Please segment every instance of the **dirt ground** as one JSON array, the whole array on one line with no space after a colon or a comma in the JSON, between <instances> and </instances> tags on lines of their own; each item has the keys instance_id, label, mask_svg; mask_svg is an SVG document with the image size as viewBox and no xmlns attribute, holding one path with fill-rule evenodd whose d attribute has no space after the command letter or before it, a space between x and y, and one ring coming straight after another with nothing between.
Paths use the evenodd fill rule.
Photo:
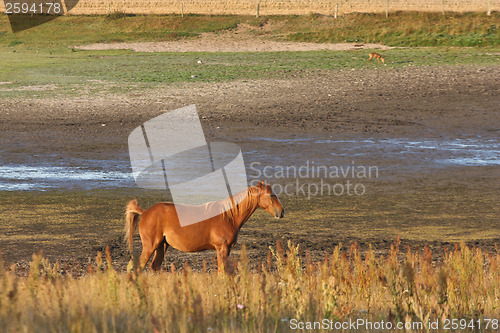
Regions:
<instances>
[{"instance_id":1,"label":"dirt ground","mask_svg":"<svg viewBox=\"0 0 500 333\"><path fill-rule=\"evenodd\" d=\"M32 153L56 151L71 155L85 153L107 156L126 153L126 138L137 125L166 111L196 103L206 135L212 140L256 136L289 137L311 134L348 136L393 137L458 137L480 135L497 139L500 129L500 115L498 108L500 97L500 86L496 79L500 73L500 67L493 66L441 67L426 66L417 68L357 70L344 69L332 72L282 80L253 80L217 83L193 83L145 91L141 94L111 95L103 97L85 96L74 98L54 98L30 100L0 100L0 131L3 153L25 150Z\"/></svg>"},{"instance_id":2,"label":"dirt ground","mask_svg":"<svg viewBox=\"0 0 500 333\"><path fill-rule=\"evenodd\" d=\"M498 139L500 132L500 101L500 66L449 66L437 67L427 66L396 69L344 70L280 80L254 80L218 83L192 83L146 91L142 94L116 95L95 98L90 97L24 100L0 100L0 137L3 163L21 163L28 157L54 155L58 158L74 157L117 160L127 164L127 138L131 131L145 121L166 111L196 103L208 141L235 141L246 151L259 150L262 142L252 140L255 136L285 140L273 153L277 156L306 154L309 158L322 157L322 151L297 151L295 146L286 144L286 140L311 136L323 138L464 138L475 137ZM441 198L441 204L434 207L434 213L447 222L463 217L473 225L484 223L491 232L482 239L478 235L462 238L489 251L494 251L494 244L499 242L500 223L498 206L491 204L500 201L498 189L500 174L498 166L454 167L438 170L415 169L403 173L389 172L384 181L375 186L370 200L374 203L379 192L382 199L388 196L407 198L405 209L410 209L416 196L423 202L428 198ZM364 222L351 233L340 232L357 211L344 211L345 221L332 213L320 233L308 232L298 211L287 224L254 223L242 229L239 243L247 243L252 260L259 263L276 240L292 238L314 253L317 259L340 242L347 246L357 240L365 250L369 242L382 253L388 249L395 231L383 228L384 216L377 217L377 208L375 204L359 218ZM124 266L128 258L121 241L121 226L104 235L97 245L85 245L75 261L84 267L88 258L107 243L111 246L117 263ZM30 253L41 248L3 238L0 247L6 260L13 263L26 263ZM325 210L324 203L338 210L346 209L350 202L329 200L312 203L299 203L293 198L284 200L288 205ZM444 246L453 247L453 241L412 237L402 237L403 245L422 246L427 243L438 251ZM200 266L202 258L210 260L215 253L187 255L172 251L167 254L167 262L181 263L187 259L194 266ZM51 259L62 259L61 251L50 244L42 245ZM371 221L379 222L377 232L367 238L362 236L363 230ZM415 224L424 219L426 211L419 211L404 223ZM381 154L372 156L367 163L383 166L385 157ZM120 207L100 219L121 220ZM448 200L435 191L446 185ZM266 221L267 216L260 212L254 221ZM129 193L123 193L123 203L130 199ZM62 248L70 248L75 244L64 244ZM324 217L318 216L315 221L323 221ZM413 191L415 196L404 196ZM4 205L1 210L12 209Z\"/></svg>"},{"instance_id":3,"label":"dirt ground","mask_svg":"<svg viewBox=\"0 0 500 333\"><path fill-rule=\"evenodd\" d=\"M202 33L196 38L173 41L158 42L100 43L80 46L76 46L77 49L90 50L129 49L138 52L267 52L328 50L335 51L365 49L379 49L383 50L392 48L384 45L371 43L339 43L335 44L329 43L320 43L288 42L265 39L258 35L267 32L275 28L275 24L267 24L261 27L255 27L244 24L239 24L236 30L223 31L216 33L210 32Z\"/></svg>"}]
</instances>

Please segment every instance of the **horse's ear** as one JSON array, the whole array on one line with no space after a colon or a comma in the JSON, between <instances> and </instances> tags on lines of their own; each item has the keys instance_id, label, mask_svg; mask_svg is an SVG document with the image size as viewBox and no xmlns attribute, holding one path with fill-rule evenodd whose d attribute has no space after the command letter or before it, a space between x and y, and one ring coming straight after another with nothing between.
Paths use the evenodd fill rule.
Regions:
<instances>
[{"instance_id":1,"label":"horse's ear","mask_svg":"<svg viewBox=\"0 0 500 333\"><path fill-rule=\"evenodd\" d=\"M264 182L263 181L259 181L259 185L262 186L264 186Z\"/></svg>"}]
</instances>

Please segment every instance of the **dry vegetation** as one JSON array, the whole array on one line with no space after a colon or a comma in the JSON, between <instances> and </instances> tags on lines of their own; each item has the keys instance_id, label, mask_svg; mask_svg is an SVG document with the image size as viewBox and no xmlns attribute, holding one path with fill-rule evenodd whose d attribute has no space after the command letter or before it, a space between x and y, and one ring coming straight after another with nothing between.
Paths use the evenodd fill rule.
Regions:
<instances>
[{"instance_id":1,"label":"dry vegetation","mask_svg":"<svg viewBox=\"0 0 500 333\"><path fill-rule=\"evenodd\" d=\"M126 15L122 13L115 13L108 16L64 16L39 26L35 29L28 29L15 34L10 33L11 29L6 15L0 13L0 46L42 50L46 48L62 51L66 46L94 43L153 41L164 41L194 38L205 32L231 31L242 25L248 26L252 33L265 39L292 41L337 43L341 42L364 43L381 43L386 45L410 47L421 46L499 46L500 36L498 29L500 13L494 12L489 16L484 13L447 13L445 17L440 13L410 12L396 12L387 17L383 13L375 14L354 13L343 15L338 18L316 14L306 15L264 16L257 18L253 16L217 15L187 15L183 17L176 15ZM26 16L29 22L47 20L42 16Z\"/></svg>"},{"instance_id":2,"label":"dry vegetation","mask_svg":"<svg viewBox=\"0 0 500 333\"><path fill-rule=\"evenodd\" d=\"M288 331L291 318L316 322L325 318L335 321L364 318L374 321L409 322L426 322L430 319L470 319L498 318L500 302L500 251L492 254L462 245L446 253L441 263L432 262L430 250L400 252L398 243L394 244L386 256L377 257L370 250L363 257L355 245L345 252L339 245L320 262L311 262L306 252L305 259L300 253L299 247L289 242L286 250L279 244L270 250L266 263L262 263L257 270L250 270L244 247L239 260L234 261L230 273L219 275L204 266L203 271L195 272L187 265L182 269L157 274L134 271L130 264L128 273L117 272L112 266L109 250L104 261L99 253L95 266L89 265L89 274L79 277L61 274L58 264L52 264L38 255L34 255L28 277L18 277L14 269L6 270L0 262L0 324L6 332L34 331L39 332L123 332L252 331Z\"/></svg>"}]
</instances>

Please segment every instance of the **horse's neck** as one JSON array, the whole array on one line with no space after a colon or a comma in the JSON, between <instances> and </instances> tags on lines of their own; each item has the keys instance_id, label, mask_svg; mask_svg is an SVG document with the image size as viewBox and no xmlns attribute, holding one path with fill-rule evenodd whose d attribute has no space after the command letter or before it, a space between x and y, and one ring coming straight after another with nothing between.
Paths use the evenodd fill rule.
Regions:
<instances>
[{"instance_id":1,"label":"horse's neck","mask_svg":"<svg viewBox=\"0 0 500 333\"><path fill-rule=\"evenodd\" d=\"M253 198L251 193L249 193L247 197L241 202L238 204L245 208L241 210L241 214L239 214L233 218L233 222L235 230L239 230L245 223L250 217L258 207L258 201Z\"/></svg>"}]
</instances>

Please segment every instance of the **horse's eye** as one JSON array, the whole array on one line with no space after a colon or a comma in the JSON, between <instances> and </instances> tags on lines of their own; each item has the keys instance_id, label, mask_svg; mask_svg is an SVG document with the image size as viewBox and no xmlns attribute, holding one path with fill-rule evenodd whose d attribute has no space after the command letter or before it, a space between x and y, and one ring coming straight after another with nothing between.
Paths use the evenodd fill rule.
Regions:
<instances>
[{"instance_id":1,"label":"horse's eye","mask_svg":"<svg viewBox=\"0 0 500 333\"><path fill-rule=\"evenodd\" d=\"M273 198L277 196L275 194L271 194L270 197Z\"/></svg>"}]
</instances>

